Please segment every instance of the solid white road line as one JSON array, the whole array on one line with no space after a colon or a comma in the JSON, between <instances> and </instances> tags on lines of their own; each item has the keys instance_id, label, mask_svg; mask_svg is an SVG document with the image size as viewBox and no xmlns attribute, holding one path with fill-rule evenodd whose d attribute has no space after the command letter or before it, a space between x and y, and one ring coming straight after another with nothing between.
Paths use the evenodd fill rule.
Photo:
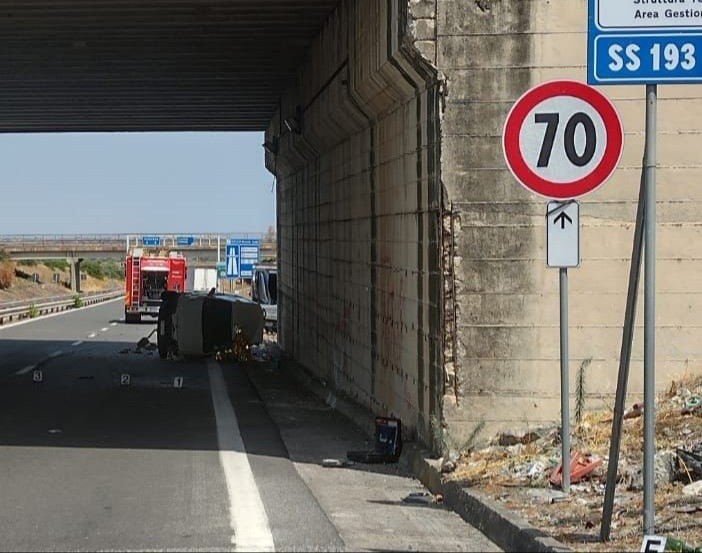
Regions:
<instances>
[{"instance_id":1,"label":"solid white road line","mask_svg":"<svg viewBox=\"0 0 702 553\"><path fill-rule=\"evenodd\" d=\"M232 540L236 551L274 551L274 544L265 509L250 466L233 407L229 399L220 365L212 359L207 361L212 398L216 421L220 460L224 473L230 501L230 523L234 533Z\"/></svg>"},{"instance_id":2,"label":"solid white road line","mask_svg":"<svg viewBox=\"0 0 702 553\"><path fill-rule=\"evenodd\" d=\"M80 340L77 341L72 343L71 346L75 346L74 347L82 344L83 342Z\"/></svg>"},{"instance_id":3,"label":"solid white road line","mask_svg":"<svg viewBox=\"0 0 702 553\"><path fill-rule=\"evenodd\" d=\"M33 370L36 366L37 365L30 365L14 373L16 375L23 375L28 373Z\"/></svg>"}]
</instances>

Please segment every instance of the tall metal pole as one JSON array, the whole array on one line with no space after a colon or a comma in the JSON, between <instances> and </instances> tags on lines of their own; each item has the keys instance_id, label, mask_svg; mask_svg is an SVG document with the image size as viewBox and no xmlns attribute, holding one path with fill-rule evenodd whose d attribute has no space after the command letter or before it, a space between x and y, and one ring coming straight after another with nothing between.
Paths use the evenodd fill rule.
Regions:
<instances>
[{"instance_id":1,"label":"tall metal pole","mask_svg":"<svg viewBox=\"0 0 702 553\"><path fill-rule=\"evenodd\" d=\"M625 316L620 354L619 369L613 418L609 455L607 477L600 534L601 542L609 541L615 494L622 427L630 365L631 354L635 324L637 298L643 253L644 224L645 214L645 160L642 160L639 194L627 296Z\"/></svg>"},{"instance_id":2,"label":"tall metal pole","mask_svg":"<svg viewBox=\"0 0 702 553\"><path fill-rule=\"evenodd\" d=\"M656 188L655 171L657 162L656 157L657 85L646 85L646 130L645 163L646 185L645 220L645 252L644 343L644 518L644 534L649 535L654 534L655 515L654 508L655 489L654 474L655 438L655 287L656 235Z\"/></svg>"},{"instance_id":3,"label":"tall metal pole","mask_svg":"<svg viewBox=\"0 0 702 553\"><path fill-rule=\"evenodd\" d=\"M568 339L568 279L567 268L559 268L560 306L560 345L561 367L561 430L562 452L562 492L569 493L570 488L570 432L569 409L569 362Z\"/></svg>"},{"instance_id":4,"label":"tall metal pole","mask_svg":"<svg viewBox=\"0 0 702 553\"><path fill-rule=\"evenodd\" d=\"M218 234L217 239L217 261L218 265L221 261L220 242L220 237Z\"/></svg>"}]
</instances>

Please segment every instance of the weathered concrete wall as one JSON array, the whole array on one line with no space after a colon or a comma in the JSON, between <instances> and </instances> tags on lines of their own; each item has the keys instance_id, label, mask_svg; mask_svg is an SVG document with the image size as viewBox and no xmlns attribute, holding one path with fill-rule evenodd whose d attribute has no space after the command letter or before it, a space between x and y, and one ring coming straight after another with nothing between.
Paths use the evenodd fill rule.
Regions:
<instances>
[{"instance_id":1,"label":"weathered concrete wall","mask_svg":"<svg viewBox=\"0 0 702 553\"><path fill-rule=\"evenodd\" d=\"M545 202L525 191L510 174L502 157L501 136L505 117L516 99L533 85L558 77L585 80L587 0L345 0L323 29L270 124L265 140L279 142L277 155L267 155L267 167L278 176L280 342L284 350L328 383L331 389L347 395L377 413L400 416L408 428L429 442L431 417L442 418L457 440L485 422L485 434L499 428L533 426L559 419L558 273L545 267ZM619 169L608 184L582 201L582 267L570 271L571 405L574 399L577 372L583 367L588 407L611 405L616 379L643 143L643 87L603 87L623 117L626 147ZM660 87L659 109L658 386L701 367L702 290L700 188L700 87ZM641 300L630 385L634 396L642 391ZM298 114L302 133L287 132L283 121Z\"/></svg>"},{"instance_id":2,"label":"weathered concrete wall","mask_svg":"<svg viewBox=\"0 0 702 553\"><path fill-rule=\"evenodd\" d=\"M523 190L510 175L502 158L500 139L505 118L514 101L531 86L555 78L573 78L585 82L587 0L437 0L437 67L448 79L448 93L442 125L442 179L447 195L446 204L451 216L457 342L454 380L445 397L444 413L453 434L463 435L484 420L488 430L500 427L521 427L559 420L558 272L545 266L545 202ZM577 370L583 366L589 407L600 408L613 404L643 146L644 86L601 87L612 98L623 119L626 147L618 170L608 184L582 201L582 267L570 271L571 406L574 402ZM702 142L699 86L659 87L658 317L657 380L659 388L688 371L701 371L702 345L700 338L702 286L699 238L702 218L700 183ZM642 388L642 303L640 299L629 390L640 395Z\"/></svg>"},{"instance_id":3,"label":"weathered concrete wall","mask_svg":"<svg viewBox=\"0 0 702 553\"><path fill-rule=\"evenodd\" d=\"M267 154L267 167L277 175L279 290L279 341L284 351L327 382L339 394L345 394L376 413L401 417L410 434L415 430L426 439L430 418L438 413L443 392L443 343L441 265L439 257L441 234L441 192L439 181L437 78L429 62L433 60L434 12L432 2L414 2L412 8L423 15L416 21L410 17L408 4L396 1L345 0L323 29L295 81L282 98L279 113L273 118L265 137L270 144L278 140L278 155ZM288 132L283 121L296 114L300 117L301 134ZM409 44L415 34L422 37L422 51L433 57L424 58Z\"/></svg>"}]
</instances>

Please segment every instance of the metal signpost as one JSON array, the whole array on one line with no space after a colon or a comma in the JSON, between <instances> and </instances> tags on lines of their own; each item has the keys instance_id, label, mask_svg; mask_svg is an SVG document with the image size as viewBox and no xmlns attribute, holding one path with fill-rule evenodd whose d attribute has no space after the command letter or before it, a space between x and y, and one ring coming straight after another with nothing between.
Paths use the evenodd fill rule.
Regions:
<instances>
[{"instance_id":1,"label":"metal signpost","mask_svg":"<svg viewBox=\"0 0 702 553\"><path fill-rule=\"evenodd\" d=\"M574 199L595 190L605 182L615 170L621 155L623 143L623 132L619 116L610 101L595 89L575 81L551 81L537 86L526 92L513 106L507 118L503 133L503 150L507 164L517 180L529 190L552 201L547 204L547 266L559 268L561 385L562 490L568 494L570 487L570 447L568 337L568 268L580 266L579 205Z\"/></svg>"},{"instance_id":2,"label":"metal signpost","mask_svg":"<svg viewBox=\"0 0 702 553\"><path fill-rule=\"evenodd\" d=\"M702 4L695 2L645 2L598 0L588 0L588 55L587 78L589 84L646 84L646 140L643 169L643 209L639 209L641 220L637 218L637 227L643 223L643 240L638 241L640 247L645 247L644 277L645 281L644 316L644 534L654 534L655 512L654 497L655 415L655 289L656 185L655 181L656 155L657 84L661 83L678 84L702 82L702 65L698 59L702 52ZM610 490L616 484L608 477L601 538L608 540L613 496ZM620 424L616 420L623 415L615 410L613 430L619 428L617 435L613 432L609 463L616 476ZM628 374L628 358L620 360L620 376L617 393L625 395L626 379L621 378L622 373ZM628 310L624 338L628 340L626 328L633 326L634 309ZM630 356L630 347L623 343L622 352ZM632 271L632 278L638 278L638 272Z\"/></svg>"}]
</instances>

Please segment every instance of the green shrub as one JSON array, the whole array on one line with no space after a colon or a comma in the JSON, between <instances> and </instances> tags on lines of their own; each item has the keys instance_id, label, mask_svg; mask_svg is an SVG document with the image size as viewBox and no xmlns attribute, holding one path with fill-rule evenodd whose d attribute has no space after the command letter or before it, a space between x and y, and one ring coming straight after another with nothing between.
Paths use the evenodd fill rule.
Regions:
<instances>
[{"instance_id":1,"label":"green shrub","mask_svg":"<svg viewBox=\"0 0 702 553\"><path fill-rule=\"evenodd\" d=\"M90 276L97 279L102 279L105 277L104 272L101 265L99 261L84 261L81 265L81 269Z\"/></svg>"},{"instance_id":2,"label":"green shrub","mask_svg":"<svg viewBox=\"0 0 702 553\"><path fill-rule=\"evenodd\" d=\"M53 270L65 271L69 269L69 262L64 259L51 259L49 260L44 260L43 263L45 266Z\"/></svg>"},{"instance_id":3,"label":"green shrub","mask_svg":"<svg viewBox=\"0 0 702 553\"><path fill-rule=\"evenodd\" d=\"M38 316L39 315L39 311L38 307L34 304L30 304L28 314L29 318L34 318Z\"/></svg>"},{"instance_id":4,"label":"green shrub","mask_svg":"<svg viewBox=\"0 0 702 553\"><path fill-rule=\"evenodd\" d=\"M117 262L110 260L91 260L82 262L81 268L85 273L96 279L115 279L120 280L124 278L124 271Z\"/></svg>"},{"instance_id":5,"label":"green shrub","mask_svg":"<svg viewBox=\"0 0 702 553\"><path fill-rule=\"evenodd\" d=\"M74 295L73 300L74 300L73 307L75 308L79 308L84 306L82 298L78 295Z\"/></svg>"}]
</instances>

